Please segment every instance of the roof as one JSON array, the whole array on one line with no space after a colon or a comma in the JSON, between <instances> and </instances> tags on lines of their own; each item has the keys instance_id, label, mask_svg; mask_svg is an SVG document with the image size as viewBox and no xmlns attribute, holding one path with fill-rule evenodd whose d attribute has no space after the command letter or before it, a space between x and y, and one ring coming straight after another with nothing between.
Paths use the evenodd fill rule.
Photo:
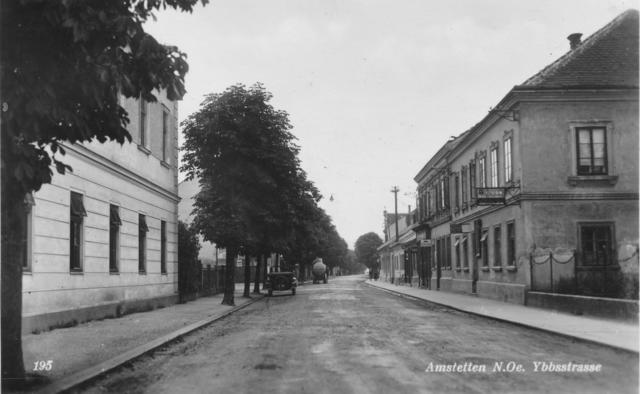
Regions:
<instances>
[{"instance_id":1,"label":"roof","mask_svg":"<svg viewBox=\"0 0 640 394\"><path fill-rule=\"evenodd\" d=\"M638 35L638 10L631 9L624 12L602 28L587 38L575 48L571 50L516 88L555 88L580 87L584 88L597 87L638 87L638 75L639 71L638 50L639 46Z\"/></svg>"}]
</instances>

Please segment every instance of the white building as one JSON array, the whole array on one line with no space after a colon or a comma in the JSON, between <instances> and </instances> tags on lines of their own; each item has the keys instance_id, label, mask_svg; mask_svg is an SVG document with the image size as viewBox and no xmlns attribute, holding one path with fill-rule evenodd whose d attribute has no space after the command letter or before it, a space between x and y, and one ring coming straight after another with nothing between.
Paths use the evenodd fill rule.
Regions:
<instances>
[{"instance_id":1,"label":"white building","mask_svg":"<svg viewBox=\"0 0 640 394\"><path fill-rule=\"evenodd\" d=\"M171 304L177 302L177 218L178 214L177 155L177 102L168 100L164 94L158 94L158 101L154 103L122 98L121 104L129 114L132 142L121 146L114 142L64 145L67 153L62 160L73 168L73 172L53 176L53 181L34 194L34 205L28 218L28 253L23 265L23 332L29 332Z\"/></svg>"}]
</instances>

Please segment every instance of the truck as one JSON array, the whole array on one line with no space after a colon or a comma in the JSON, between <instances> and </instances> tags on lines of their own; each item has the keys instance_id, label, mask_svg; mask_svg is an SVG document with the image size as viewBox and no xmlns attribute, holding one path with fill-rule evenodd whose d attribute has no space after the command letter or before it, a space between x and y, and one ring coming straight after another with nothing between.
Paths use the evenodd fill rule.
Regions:
<instances>
[{"instance_id":1,"label":"truck","mask_svg":"<svg viewBox=\"0 0 640 394\"><path fill-rule=\"evenodd\" d=\"M322 258L316 258L313 263L312 270L313 284L317 284L321 281L326 284L328 280L328 268L323 262Z\"/></svg>"}]
</instances>

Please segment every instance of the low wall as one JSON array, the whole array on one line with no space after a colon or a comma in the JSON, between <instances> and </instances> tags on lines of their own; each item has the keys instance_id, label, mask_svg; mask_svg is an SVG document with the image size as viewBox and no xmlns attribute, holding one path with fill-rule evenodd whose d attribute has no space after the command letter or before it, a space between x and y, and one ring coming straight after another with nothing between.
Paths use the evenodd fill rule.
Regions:
<instances>
[{"instance_id":1,"label":"low wall","mask_svg":"<svg viewBox=\"0 0 640 394\"><path fill-rule=\"evenodd\" d=\"M634 321L638 321L638 300L633 300L593 297L585 296L535 292L528 291L526 295L526 305L529 306L550 309L575 314Z\"/></svg>"},{"instance_id":2,"label":"low wall","mask_svg":"<svg viewBox=\"0 0 640 394\"><path fill-rule=\"evenodd\" d=\"M174 295L164 296L160 297L119 302L107 303L95 306L47 313L34 315L24 315L22 321L22 334L36 333L62 327L69 327L81 323L93 320L118 317L127 314L146 311L175 304L178 303L179 295Z\"/></svg>"},{"instance_id":3,"label":"low wall","mask_svg":"<svg viewBox=\"0 0 640 394\"><path fill-rule=\"evenodd\" d=\"M524 305L525 301L526 288L524 284L517 284L500 282L484 281L477 281L477 293L480 297L492 299L500 301Z\"/></svg>"}]
</instances>

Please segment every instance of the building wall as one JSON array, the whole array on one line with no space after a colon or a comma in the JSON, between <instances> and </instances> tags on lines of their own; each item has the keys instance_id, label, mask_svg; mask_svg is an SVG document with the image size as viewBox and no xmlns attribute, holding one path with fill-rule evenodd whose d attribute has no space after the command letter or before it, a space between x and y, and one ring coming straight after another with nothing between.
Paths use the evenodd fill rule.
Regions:
<instances>
[{"instance_id":1,"label":"building wall","mask_svg":"<svg viewBox=\"0 0 640 394\"><path fill-rule=\"evenodd\" d=\"M638 192L638 101L622 96L615 100L600 101L591 97L573 97L576 101L564 102L526 102L521 105L522 146L528 147L522 156L525 182L523 186L523 192L569 192L573 193ZM575 174L575 136L571 131L572 124L594 124L610 124L612 140L608 140L610 173L619 177L615 183L581 183L575 186L569 183L568 177ZM539 164L544 160L544 165Z\"/></svg>"},{"instance_id":2,"label":"building wall","mask_svg":"<svg viewBox=\"0 0 640 394\"><path fill-rule=\"evenodd\" d=\"M139 126L135 119L138 108L136 100L122 100L132 120L130 127L134 142L121 145L113 142L78 145L68 145L63 160L74 169L65 175L55 174L51 183L34 194L35 205L31 213L30 265L23 276L23 313L25 331L41 330L94 318L98 318L171 303L177 299L177 104L162 98L159 103L149 104L148 123L150 150L140 149L135 141ZM71 191L82 194L87 216L83 219L81 256L82 272L70 272L70 195ZM119 232L118 273L109 272L109 208L111 204L118 206L122 224ZM145 214L148 227L146 250L146 274L138 273L138 214ZM162 134L162 121L161 108L169 111L168 156L165 163L161 163L160 141ZM161 222L166 221L166 273L161 273Z\"/></svg>"},{"instance_id":3,"label":"building wall","mask_svg":"<svg viewBox=\"0 0 640 394\"><path fill-rule=\"evenodd\" d=\"M179 183L178 188L179 195L181 199L178 206L179 215L179 219L187 224L191 223L193 219L191 213L192 212L195 195L199 192L200 188L198 180L195 179L191 180L186 180ZM198 258L203 265L216 265L216 261L220 265L225 265L226 254L224 249L217 250L215 244L204 240L202 235L198 235L201 247L199 251Z\"/></svg>"}]
</instances>

